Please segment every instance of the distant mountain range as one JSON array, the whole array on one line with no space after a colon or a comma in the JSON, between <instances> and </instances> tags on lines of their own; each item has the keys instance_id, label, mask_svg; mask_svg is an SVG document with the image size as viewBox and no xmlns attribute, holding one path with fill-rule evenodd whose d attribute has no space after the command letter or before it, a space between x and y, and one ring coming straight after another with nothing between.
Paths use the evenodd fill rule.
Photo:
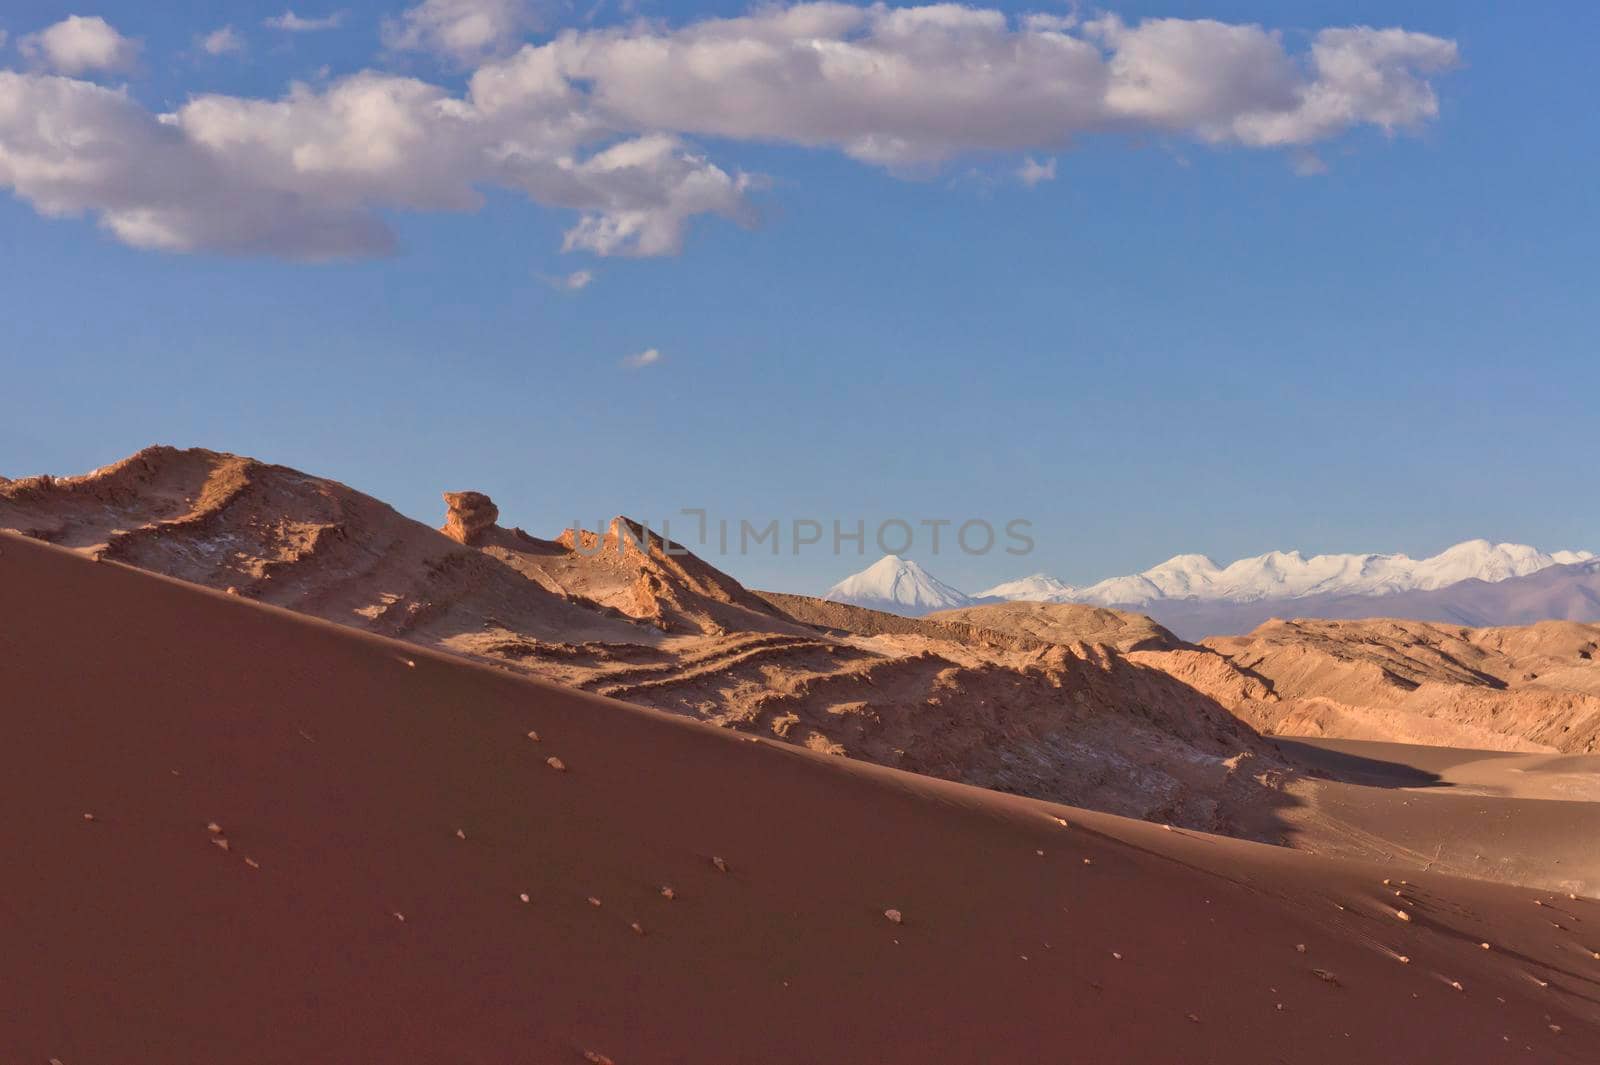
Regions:
<instances>
[{"instance_id":1,"label":"distant mountain range","mask_svg":"<svg viewBox=\"0 0 1600 1065\"><path fill-rule=\"evenodd\" d=\"M1222 566L1201 555L1180 555L1146 571L1076 588L1043 573L1011 581L969 596L938 580L916 563L891 555L830 589L825 598L908 615L1009 600L1084 603L1144 612L1186 639L1248 631L1271 617L1349 618L1383 616L1452 622L1472 626L1522 624L1545 619L1600 620L1600 561L1589 551L1544 552L1526 545L1471 540L1421 560L1401 554L1353 554L1302 556L1298 551L1274 552Z\"/></svg>"}]
</instances>

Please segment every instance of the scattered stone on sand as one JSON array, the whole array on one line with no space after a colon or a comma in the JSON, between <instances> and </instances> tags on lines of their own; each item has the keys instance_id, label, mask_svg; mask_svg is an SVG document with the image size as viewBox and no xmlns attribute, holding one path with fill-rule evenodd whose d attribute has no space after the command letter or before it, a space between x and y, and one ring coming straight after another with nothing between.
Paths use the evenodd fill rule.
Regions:
<instances>
[{"instance_id":1,"label":"scattered stone on sand","mask_svg":"<svg viewBox=\"0 0 1600 1065\"><path fill-rule=\"evenodd\" d=\"M1481 949L1486 950L1491 950L1492 948L1490 943L1486 942L1481 942L1479 945Z\"/></svg>"},{"instance_id":2,"label":"scattered stone on sand","mask_svg":"<svg viewBox=\"0 0 1600 1065\"><path fill-rule=\"evenodd\" d=\"M95 816L91 813L86 812L82 815L85 822L92 822L95 820Z\"/></svg>"},{"instance_id":3,"label":"scattered stone on sand","mask_svg":"<svg viewBox=\"0 0 1600 1065\"><path fill-rule=\"evenodd\" d=\"M641 936L645 935L645 931L642 925L639 921L634 921L630 923L631 930L637 935Z\"/></svg>"},{"instance_id":4,"label":"scattered stone on sand","mask_svg":"<svg viewBox=\"0 0 1600 1065\"><path fill-rule=\"evenodd\" d=\"M590 905L597 908L601 906L602 902L598 897L590 896L587 900Z\"/></svg>"},{"instance_id":5,"label":"scattered stone on sand","mask_svg":"<svg viewBox=\"0 0 1600 1065\"><path fill-rule=\"evenodd\" d=\"M247 866L253 869L260 869L260 864L254 859L250 857L245 857L244 862Z\"/></svg>"},{"instance_id":6,"label":"scattered stone on sand","mask_svg":"<svg viewBox=\"0 0 1600 1065\"><path fill-rule=\"evenodd\" d=\"M585 1050L583 1055L586 1062L588 1062L592 1065L615 1065L613 1059L601 1053L591 1050Z\"/></svg>"},{"instance_id":7,"label":"scattered stone on sand","mask_svg":"<svg viewBox=\"0 0 1600 1065\"><path fill-rule=\"evenodd\" d=\"M1110 953L1114 960L1123 960L1123 955L1119 952L1114 951Z\"/></svg>"},{"instance_id":8,"label":"scattered stone on sand","mask_svg":"<svg viewBox=\"0 0 1600 1065\"><path fill-rule=\"evenodd\" d=\"M464 829L458 828L455 833L458 839L464 840L468 839Z\"/></svg>"},{"instance_id":9,"label":"scattered stone on sand","mask_svg":"<svg viewBox=\"0 0 1600 1065\"><path fill-rule=\"evenodd\" d=\"M1199 1016L1192 1012L1186 1014L1187 1019L1193 1023L1200 1024L1201 1020Z\"/></svg>"},{"instance_id":10,"label":"scattered stone on sand","mask_svg":"<svg viewBox=\"0 0 1600 1065\"><path fill-rule=\"evenodd\" d=\"M1325 982L1335 985L1339 985L1339 980L1336 974L1331 971L1319 968L1313 968L1311 971L1317 978Z\"/></svg>"},{"instance_id":11,"label":"scattered stone on sand","mask_svg":"<svg viewBox=\"0 0 1600 1065\"><path fill-rule=\"evenodd\" d=\"M519 894L520 901L526 904L531 902L531 897L529 893L524 892Z\"/></svg>"},{"instance_id":12,"label":"scattered stone on sand","mask_svg":"<svg viewBox=\"0 0 1600 1065\"><path fill-rule=\"evenodd\" d=\"M893 908L889 908L884 911L885 918L894 924L898 925L903 923L903 916L900 910Z\"/></svg>"},{"instance_id":13,"label":"scattered stone on sand","mask_svg":"<svg viewBox=\"0 0 1600 1065\"><path fill-rule=\"evenodd\" d=\"M1307 953L1308 949L1305 943L1295 944L1295 948L1298 953Z\"/></svg>"},{"instance_id":14,"label":"scattered stone on sand","mask_svg":"<svg viewBox=\"0 0 1600 1065\"><path fill-rule=\"evenodd\" d=\"M1464 991L1463 985L1459 981L1451 980L1447 982L1452 988L1458 991Z\"/></svg>"},{"instance_id":15,"label":"scattered stone on sand","mask_svg":"<svg viewBox=\"0 0 1600 1065\"><path fill-rule=\"evenodd\" d=\"M560 758L553 756L546 759L546 764L553 769L559 772L564 772L567 768L565 764Z\"/></svg>"},{"instance_id":16,"label":"scattered stone on sand","mask_svg":"<svg viewBox=\"0 0 1600 1065\"><path fill-rule=\"evenodd\" d=\"M663 885L660 890L660 895L664 898L670 900L675 899L675 891L670 885Z\"/></svg>"},{"instance_id":17,"label":"scattered stone on sand","mask_svg":"<svg viewBox=\"0 0 1600 1065\"><path fill-rule=\"evenodd\" d=\"M217 837L211 840L211 844L226 852L230 850L231 846L229 842L226 838Z\"/></svg>"},{"instance_id":18,"label":"scattered stone on sand","mask_svg":"<svg viewBox=\"0 0 1600 1065\"><path fill-rule=\"evenodd\" d=\"M714 855L711 859L712 865L720 872L724 873L728 872L728 865L724 859Z\"/></svg>"},{"instance_id":19,"label":"scattered stone on sand","mask_svg":"<svg viewBox=\"0 0 1600 1065\"><path fill-rule=\"evenodd\" d=\"M403 924L407 920L404 914L398 911L392 911L392 915Z\"/></svg>"},{"instance_id":20,"label":"scattered stone on sand","mask_svg":"<svg viewBox=\"0 0 1600 1065\"><path fill-rule=\"evenodd\" d=\"M217 822L209 822L206 826L208 832L214 835L220 835L223 831L222 827Z\"/></svg>"},{"instance_id":21,"label":"scattered stone on sand","mask_svg":"<svg viewBox=\"0 0 1600 1065\"><path fill-rule=\"evenodd\" d=\"M1092 865L1093 863L1092 859L1085 857L1082 861L1084 865Z\"/></svg>"},{"instance_id":22,"label":"scattered stone on sand","mask_svg":"<svg viewBox=\"0 0 1600 1065\"><path fill-rule=\"evenodd\" d=\"M538 732L533 730L531 730L526 734L528 739L534 742L539 742L540 738Z\"/></svg>"},{"instance_id":23,"label":"scattered stone on sand","mask_svg":"<svg viewBox=\"0 0 1600 1065\"><path fill-rule=\"evenodd\" d=\"M1412 919L1410 914L1404 909L1393 911L1396 918L1405 922L1410 922Z\"/></svg>"}]
</instances>

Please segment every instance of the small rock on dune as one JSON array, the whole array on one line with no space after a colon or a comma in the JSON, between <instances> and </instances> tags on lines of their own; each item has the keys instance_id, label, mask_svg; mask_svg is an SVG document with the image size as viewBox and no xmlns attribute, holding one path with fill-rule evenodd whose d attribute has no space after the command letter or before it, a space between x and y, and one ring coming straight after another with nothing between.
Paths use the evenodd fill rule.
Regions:
<instances>
[{"instance_id":1,"label":"small rock on dune","mask_svg":"<svg viewBox=\"0 0 1600 1065\"><path fill-rule=\"evenodd\" d=\"M897 925L903 923L903 916L900 910L892 908L884 910L884 917L891 922Z\"/></svg>"},{"instance_id":2,"label":"small rock on dune","mask_svg":"<svg viewBox=\"0 0 1600 1065\"><path fill-rule=\"evenodd\" d=\"M546 764L551 768L559 772L564 772L567 768L564 762L558 757L552 756L546 759Z\"/></svg>"},{"instance_id":3,"label":"small rock on dune","mask_svg":"<svg viewBox=\"0 0 1600 1065\"><path fill-rule=\"evenodd\" d=\"M728 865L722 857L713 856L711 860L712 865L720 872L724 873L728 872Z\"/></svg>"}]
</instances>

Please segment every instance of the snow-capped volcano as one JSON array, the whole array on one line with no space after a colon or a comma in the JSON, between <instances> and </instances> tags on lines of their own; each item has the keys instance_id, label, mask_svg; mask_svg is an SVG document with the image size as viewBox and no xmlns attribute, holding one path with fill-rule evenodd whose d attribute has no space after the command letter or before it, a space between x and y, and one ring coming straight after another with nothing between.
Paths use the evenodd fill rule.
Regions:
<instances>
[{"instance_id":1,"label":"snow-capped volcano","mask_svg":"<svg viewBox=\"0 0 1600 1065\"><path fill-rule=\"evenodd\" d=\"M1202 554L1179 555L1141 573L1108 579L1085 587L1070 587L1043 574L998 586L983 594L1010 599L1138 606L1175 598L1243 603L1269 599L1292 599L1320 595L1380 596L1400 592L1435 590L1470 579L1493 583L1538 572L1549 567L1585 561L1595 557L1590 551L1544 552L1526 545L1477 540L1462 542L1434 556L1417 561L1403 554L1333 554L1304 557L1298 551L1272 552L1221 566Z\"/></svg>"},{"instance_id":2,"label":"snow-capped volcano","mask_svg":"<svg viewBox=\"0 0 1600 1065\"><path fill-rule=\"evenodd\" d=\"M823 599L905 615L914 615L975 605L976 600L935 578L916 562L891 554L884 557L866 569L842 580L827 591Z\"/></svg>"},{"instance_id":3,"label":"snow-capped volcano","mask_svg":"<svg viewBox=\"0 0 1600 1065\"><path fill-rule=\"evenodd\" d=\"M1053 577L1040 573L997 585L978 594L977 598L996 598L1019 601L1049 601L1052 597L1071 591L1071 587Z\"/></svg>"}]
</instances>

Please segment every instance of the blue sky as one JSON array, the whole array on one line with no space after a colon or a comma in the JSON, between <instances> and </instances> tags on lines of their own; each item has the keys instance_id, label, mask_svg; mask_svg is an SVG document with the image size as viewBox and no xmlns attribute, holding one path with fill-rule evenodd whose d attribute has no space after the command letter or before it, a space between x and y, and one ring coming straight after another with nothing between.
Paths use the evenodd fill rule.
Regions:
<instances>
[{"instance_id":1,"label":"blue sky","mask_svg":"<svg viewBox=\"0 0 1600 1065\"><path fill-rule=\"evenodd\" d=\"M1399 27L1455 44L1459 62L1424 75L1438 113L1391 132L1370 120L1267 147L1153 119L1032 143L1026 101L997 149L958 114L915 159L865 160L863 150L797 142L794 114L762 114L756 134L707 131L684 102L672 158L728 177L716 210L688 216L660 249L561 249L582 216L550 193L481 182L482 205L449 210L413 206L437 190L291 189L293 196L361 197L395 244L324 261L226 244L215 227L247 214L253 240L318 240L273 215L284 191L249 177L148 246L103 221L135 185L170 172L143 164L64 191L20 172L17 124L0 89L0 474L83 472L155 441L236 451L335 477L436 524L443 489L487 490L508 522L542 535L621 511L651 520L694 506L734 520L1030 519L1037 546L1030 558L908 552L967 591L1036 570L1076 583L1144 568L1182 551L1229 559L1273 549L1432 551L1477 535L1556 548L1599 548L1593 370L1597 150L1585 85L1600 18L1588 5L1550 5L1539 19L1496 3L1270 4L1217 1L1107 7L1133 29L1145 18L1208 19L1275 30L1295 63L1328 27ZM73 14L100 16L138 51L66 77L124 90L143 115L177 110L198 94L278 100L297 79L314 96L363 68L413 78L462 98L473 66L511 60L514 40L467 59L380 33L406 6L344 3L339 27L310 33L267 28L282 4L22 3L6 5L0 67L41 80L74 56L29 37ZM872 560L868 554L711 557L748 584L814 592ZM534 45L559 30L632 25L613 7L544 12ZM748 8L723 4L645 6L654 34ZM231 24L244 49L209 56L196 38ZM1016 177L1024 159L1055 160L1055 178L1028 186ZM81 197L64 218L39 213L46 195ZM580 149L585 153L656 128L634 123ZM899 99L909 128L925 135L929 113ZM402 161L403 176L452 161L431 156ZM580 291L549 284L578 270L594 276ZM1066 12L1060 5L1004 6L1009 14ZM622 360L652 348L660 361L630 368ZM304 19L337 10L297 4Z\"/></svg>"}]
</instances>

